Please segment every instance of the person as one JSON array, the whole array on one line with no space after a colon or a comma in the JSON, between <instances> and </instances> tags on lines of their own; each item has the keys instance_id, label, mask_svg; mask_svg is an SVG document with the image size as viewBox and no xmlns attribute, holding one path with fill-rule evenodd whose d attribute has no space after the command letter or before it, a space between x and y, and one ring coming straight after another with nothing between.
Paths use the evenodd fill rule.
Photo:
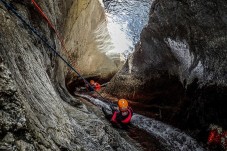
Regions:
<instances>
[{"instance_id":1,"label":"person","mask_svg":"<svg viewBox=\"0 0 227 151\"><path fill-rule=\"evenodd\" d=\"M208 142L209 147L214 147L216 144L216 146L224 148L224 150L227 150L227 131L222 129L223 128L217 125L212 125L214 124L210 125L208 139L207 144Z\"/></svg>"},{"instance_id":2,"label":"person","mask_svg":"<svg viewBox=\"0 0 227 151\"><path fill-rule=\"evenodd\" d=\"M94 91L95 90L95 91L99 91L101 89L101 85L98 82L96 82L94 80L90 80L90 84L92 86L92 88L89 85L86 85L87 88L89 91ZM94 88L92 89L92 88Z\"/></svg>"},{"instance_id":3,"label":"person","mask_svg":"<svg viewBox=\"0 0 227 151\"><path fill-rule=\"evenodd\" d=\"M102 108L103 111L107 119L109 119L113 125L113 126L118 127L125 129L128 129L128 125L130 124L131 119L133 115L133 111L131 107L129 107L128 102L128 101L124 99L120 99L119 101L118 99L118 106L112 105L110 107L112 111L112 113L108 112L106 109Z\"/></svg>"}]
</instances>

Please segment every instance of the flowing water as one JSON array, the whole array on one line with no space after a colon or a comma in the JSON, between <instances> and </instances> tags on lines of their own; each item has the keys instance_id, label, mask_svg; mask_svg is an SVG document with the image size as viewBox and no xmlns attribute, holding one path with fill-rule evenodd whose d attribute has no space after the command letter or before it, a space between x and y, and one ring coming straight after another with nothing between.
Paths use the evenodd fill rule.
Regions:
<instances>
[{"instance_id":1,"label":"flowing water","mask_svg":"<svg viewBox=\"0 0 227 151\"><path fill-rule=\"evenodd\" d=\"M197 141L178 129L166 124L148 117L134 113L131 122L132 125L147 132L150 135L155 138L164 146L165 146L165 150L176 151L205 151L205 149L200 146L197 142ZM90 102L96 105L96 106L103 107L110 110L109 104L108 102L104 102L99 99L91 97L91 96L83 94L76 94L76 95L86 99Z\"/></svg>"},{"instance_id":2,"label":"flowing water","mask_svg":"<svg viewBox=\"0 0 227 151\"><path fill-rule=\"evenodd\" d=\"M140 34L144 26L147 24L149 16L149 10L153 1L154 0L129 0L125 1L121 0L103 0L104 5L106 12L108 26L107 27L110 34L112 45L113 43L113 49L108 51L108 53L121 53L126 58L131 53L132 53L134 46L138 41L140 36Z\"/></svg>"}]
</instances>

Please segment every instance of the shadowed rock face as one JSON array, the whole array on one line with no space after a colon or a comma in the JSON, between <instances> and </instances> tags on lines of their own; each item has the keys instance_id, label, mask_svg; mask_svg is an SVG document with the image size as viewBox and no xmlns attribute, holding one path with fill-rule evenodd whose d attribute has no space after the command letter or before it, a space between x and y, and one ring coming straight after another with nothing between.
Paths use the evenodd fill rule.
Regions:
<instances>
[{"instance_id":1,"label":"shadowed rock face","mask_svg":"<svg viewBox=\"0 0 227 151\"><path fill-rule=\"evenodd\" d=\"M138 150L130 139L125 139L104 120L98 108L89 106L82 105L80 100L71 97L65 89L65 65L52 53L48 49L34 34L11 13L8 12L0 1L0 94L0 150L95 150ZM41 31L51 45L58 50L61 50L57 39L55 33L51 31L47 24L29 2L16 1L11 1L18 12L22 14L26 19L30 23L39 31ZM58 25L56 29L62 29L67 12L72 5L72 1L68 0L43 1L37 0L36 2L40 5L53 24ZM73 1L76 3L79 1Z\"/></svg>"},{"instance_id":2,"label":"shadowed rock face","mask_svg":"<svg viewBox=\"0 0 227 151\"><path fill-rule=\"evenodd\" d=\"M162 0L156 0L154 3L150 12L150 17L148 25L142 30L140 42L137 45L134 53L127 61L123 68L114 78L111 82L106 91L115 95L144 103L146 105L151 105L157 109L158 113L162 112L162 119L178 125L196 128L209 125L211 123L215 123L227 127L226 115L226 91L227 51L227 18L227 2L224 0L202 0L198 1L190 0L172 0L168 1Z\"/></svg>"}]
</instances>

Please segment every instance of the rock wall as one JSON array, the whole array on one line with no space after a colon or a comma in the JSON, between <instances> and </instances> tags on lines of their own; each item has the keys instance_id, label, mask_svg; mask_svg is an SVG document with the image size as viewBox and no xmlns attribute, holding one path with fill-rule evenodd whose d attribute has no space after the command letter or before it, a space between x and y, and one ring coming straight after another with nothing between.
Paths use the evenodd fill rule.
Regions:
<instances>
[{"instance_id":1,"label":"rock wall","mask_svg":"<svg viewBox=\"0 0 227 151\"><path fill-rule=\"evenodd\" d=\"M139 101L156 109L160 115L161 119L177 125L196 128L200 127L207 126L211 123L219 124L227 128L226 113L225 107L226 107L227 82L226 77L227 64L226 60L227 52L227 21L227 2L224 0L202 0L198 1L192 0L172 0L168 1L162 0L156 0L153 4L150 13L150 17L148 25L142 30L140 42L137 45L133 54L127 61L122 70L116 75L105 92L121 97L125 97L135 101Z\"/></svg>"},{"instance_id":2,"label":"rock wall","mask_svg":"<svg viewBox=\"0 0 227 151\"><path fill-rule=\"evenodd\" d=\"M55 54L51 53L43 42L32 33L13 13L8 11L0 1L0 95L0 150L95 150L138 150L129 139L124 139L118 132L111 128L107 122L103 120L99 110L96 108L97 115L90 109L81 103L79 99L76 99L69 95L65 88L65 83L66 67ZM61 50L59 43L54 32L48 26L46 22L38 13L30 2L13 0L9 1L6 2L11 2L16 10L33 26L41 33L51 45L59 51ZM64 22L71 6L75 6L85 1L55 0L51 0L45 1L37 0L37 2L59 31L63 32ZM80 8L74 7L74 9L80 11ZM91 0L90 3L94 3L95 0Z\"/></svg>"},{"instance_id":3,"label":"rock wall","mask_svg":"<svg viewBox=\"0 0 227 151\"><path fill-rule=\"evenodd\" d=\"M104 7L101 1L97 0L92 1L90 0L86 0L84 1L78 1L78 3L74 3L71 8L68 15L65 30L66 45L68 50L67 54L69 54L71 62L73 62L74 66L79 70L82 75L87 76L91 75L92 76L96 76L98 75L105 79L109 75L117 72L117 66L112 59L106 56L105 51L108 47L108 45L112 45L108 42L110 38L108 34L106 18L105 14Z\"/></svg>"}]
</instances>

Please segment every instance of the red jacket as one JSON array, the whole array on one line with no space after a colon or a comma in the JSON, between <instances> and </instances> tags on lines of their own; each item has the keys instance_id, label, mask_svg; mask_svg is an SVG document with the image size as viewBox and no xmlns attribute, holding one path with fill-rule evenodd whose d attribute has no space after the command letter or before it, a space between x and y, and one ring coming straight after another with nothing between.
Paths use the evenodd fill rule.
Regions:
<instances>
[{"instance_id":1,"label":"red jacket","mask_svg":"<svg viewBox=\"0 0 227 151\"><path fill-rule=\"evenodd\" d=\"M227 149L227 131L222 131L221 129L220 133L217 129L213 129L211 130L210 130L208 138L208 144L214 144L222 146L224 149Z\"/></svg>"},{"instance_id":2,"label":"red jacket","mask_svg":"<svg viewBox=\"0 0 227 151\"><path fill-rule=\"evenodd\" d=\"M100 90L101 89L101 85L99 83L95 82L92 86L95 90Z\"/></svg>"},{"instance_id":3,"label":"red jacket","mask_svg":"<svg viewBox=\"0 0 227 151\"><path fill-rule=\"evenodd\" d=\"M133 113L133 111L130 106L127 111L128 113L128 114L124 116L121 111L114 111L113 116L112 114L111 122L116 123L125 124L129 124L131 120Z\"/></svg>"},{"instance_id":4,"label":"red jacket","mask_svg":"<svg viewBox=\"0 0 227 151\"><path fill-rule=\"evenodd\" d=\"M88 91L93 91L93 89L97 91L97 90L100 90L101 89L101 85L99 83L96 82L94 84L90 84L92 86L92 88L88 84L86 86ZM92 89L92 88L94 88Z\"/></svg>"}]
</instances>

